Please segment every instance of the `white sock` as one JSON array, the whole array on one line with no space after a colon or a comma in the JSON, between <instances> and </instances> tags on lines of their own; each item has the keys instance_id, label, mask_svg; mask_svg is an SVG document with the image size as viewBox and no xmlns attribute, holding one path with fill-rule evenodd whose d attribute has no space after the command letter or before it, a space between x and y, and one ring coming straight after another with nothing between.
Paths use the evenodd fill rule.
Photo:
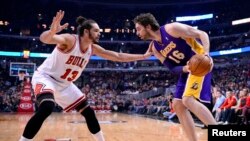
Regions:
<instances>
[{"instance_id":1,"label":"white sock","mask_svg":"<svg viewBox=\"0 0 250 141\"><path fill-rule=\"evenodd\" d=\"M97 132L99 133L93 134L92 134L96 141L105 141L103 134L103 132L101 131Z\"/></svg>"},{"instance_id":2,"label":"white sock","mask_svg":"<svg viewBox=\"0 0 250 141\"><path fill-rule=\"evenodd\" d=\"M28 139L22 136L21 137L19 140L20 141L34 141L32 139Z\"/></svg>"}]
</instances>

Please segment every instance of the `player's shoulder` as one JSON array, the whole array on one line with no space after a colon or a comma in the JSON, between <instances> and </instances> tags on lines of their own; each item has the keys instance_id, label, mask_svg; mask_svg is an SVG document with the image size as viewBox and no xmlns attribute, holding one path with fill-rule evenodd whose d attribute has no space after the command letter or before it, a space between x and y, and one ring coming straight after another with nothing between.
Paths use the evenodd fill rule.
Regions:
<instances>
[{"instance_id":1,"label":"player's shoulder","mask_svg":"<svg viewBox=\"0 0 250 141\"><path fill-rule=\"evenodd\" d=\"M60 36L65 40L67 44L72 45L70 44L75 44L76 41L78 37L76 34L64 33L58 35Z\"/></svg>"},{"instance_id":2,"label":"player's shoulder","mask_svg":"<svg viewBox=\"0 0 250 141\"><path fill-rule=\"evenodd\" d=\"M92 44L91 47L94 49L102 48L100 45L96 44Z\"/></svg>"},{"instance_id":3,"label":"player's shoulder","mask_svg":"<svg viewBox=\"0 0 250 141\"><path fill-rule=\"evenodd\" d=\"M78 35L75 34L67 33L63 33L58 35L68 37L66 36L70 37L73 36L73 37Z\"/></svg>"},{"instance_id":4,"label":"player's shoulder","mask_svg":"<svg viewBox=\"0 0 250 141\"><path fill-rule=\"evenodd\" d=\"M75 45L76 42L78 38L78 35L74 34L66 33L62 35L65 36L67 41L74 45Z\"/></svg>"},{"instance_id":5,"label":"player's shoulder","mask_svg":"<svg viewBox=\"0 0 250 141\"><path fill-rule=\"evenodd\" d=\"M77 35L75 34L64 33L59 35L64 38L66 43L67 44L61 44L56 46L59 48L63 51L71 50L76 44L77 39Z\"/></svg>"},{"instance_id":6,"label":"player's shoulder","mask_svg":"<svg viewBox=\"0 0 250 141\"><path fill-rule=\"evenodd\" d=\"M62 34L61 35L67 38L72 40L76 40L78 37L76 34L64 33Z\"/></svg>"},{"instance_id":7,"label":"player's shoulder","mask_svg":"<svg viewBox=\"0 0 250 141\"><path fill-rule=\"evenodd\" d=\"M101 45L96 44L92 44L91 46L92 48L93 54L97 54L104 51L105 49L100 46Z\"/></svg>"},{"instance_id":8,"label":"player's shoulder","mask_svg":"<svg viewBox=\"0 0 250 141\"><path fill-rule=\"evenodd\" d=\"M164 27L166 32L167 33L171 36L177 38L179 38L178 34L175 32L178 31L179 28L184 26L184 24L178 22L175 22L166 24L165 25Z\"/></svg>"},{"instance_id":9,"label":"player's shoulder","mask_svg":"<svg viewBox=\"0 0 250 141\"><path fill-rule=\"evenodd\" d=\"M165 30L167 31L172 30L176 28L178 26L184 25L184 24L177 22L172 22L174 23L169 23L164 25Z\"/></svg>"}]
</instances>

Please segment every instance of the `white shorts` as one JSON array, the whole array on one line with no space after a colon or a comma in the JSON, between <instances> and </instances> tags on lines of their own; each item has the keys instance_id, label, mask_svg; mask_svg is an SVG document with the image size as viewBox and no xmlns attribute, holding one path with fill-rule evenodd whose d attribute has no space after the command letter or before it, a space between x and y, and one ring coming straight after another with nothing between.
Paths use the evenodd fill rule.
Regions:
<instances>
[{"instance_id":1,"label":"white shorts","mask_svg":"<svg viewBox=\"0 0 250 141\"><path fill-rule=\"evenodd\" d=\"M67 112L74 109L77 106L81 103L86 100L86 95L81 92L80 89L75 86L75 84L71 83L66 84L57 81L48 75L47 74L36 71L35 72L32 78L32 86L34 90L34 92L36 96L44 93L50 93L54 94L55 102L59 105Z\"/></svg>"}]
</instances>

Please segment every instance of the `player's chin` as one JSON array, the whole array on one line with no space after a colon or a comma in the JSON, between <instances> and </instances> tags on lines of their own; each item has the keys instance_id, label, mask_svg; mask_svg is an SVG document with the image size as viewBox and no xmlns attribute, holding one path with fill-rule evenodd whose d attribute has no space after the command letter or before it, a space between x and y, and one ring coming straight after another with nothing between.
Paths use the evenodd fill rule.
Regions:
<instances>
[{"instance_id":1,"label":"player's chin","mask_svg":"<svg viewBox=\"0 0 250 141\"><path fill-rule=\"evenodd\" d=\"M150 40L146 37L140 37L142 41L143 40L145 41Z\"/></svg>"},{"instance_id":2,"label":"player's chin","mask_svg":"<svg viewBox=\"0 0 250 141\"><path fill-rule=\"evenodd\" d=\"M145 40L145 38L143 37L138 37L142 40Z\"/></svg>"},{"instance_id":3,"label":"player's chin","mask_svg":"<svg viewBox=\"0 0 250 141\"><path fill-rule=\"evenodd\" d=\"M92 42L96 43L99 43L99 39L96 39Z\"/></svg>"},{"instance_id":4,"label":"player's chin","mask_svg":"<svg viewBox=\"0 0 250 141\"><path fill-rule=\"evenodd\" d=\"M144 38L141 40L146 41L151 40L148 38Z\"/></svg>"}]
</instances>

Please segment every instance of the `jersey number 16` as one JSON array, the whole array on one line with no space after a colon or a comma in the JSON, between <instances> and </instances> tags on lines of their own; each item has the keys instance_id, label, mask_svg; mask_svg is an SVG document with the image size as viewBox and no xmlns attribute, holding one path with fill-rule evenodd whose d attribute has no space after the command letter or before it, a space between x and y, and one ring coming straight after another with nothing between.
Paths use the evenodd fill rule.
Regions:
<instances>
[{"instance_id":1,"label":"jersey number 16","mask_svg":"<svg viewBox=\"0 0 250 141\"><path fill-rule=\"evenodd\" d=\"M181 52L177 50L176 50L172 52L172 55L169 55L168 58L179 64L181 62L179 61L185 58L185 55Z\"/></svg>"}]
</instances>

